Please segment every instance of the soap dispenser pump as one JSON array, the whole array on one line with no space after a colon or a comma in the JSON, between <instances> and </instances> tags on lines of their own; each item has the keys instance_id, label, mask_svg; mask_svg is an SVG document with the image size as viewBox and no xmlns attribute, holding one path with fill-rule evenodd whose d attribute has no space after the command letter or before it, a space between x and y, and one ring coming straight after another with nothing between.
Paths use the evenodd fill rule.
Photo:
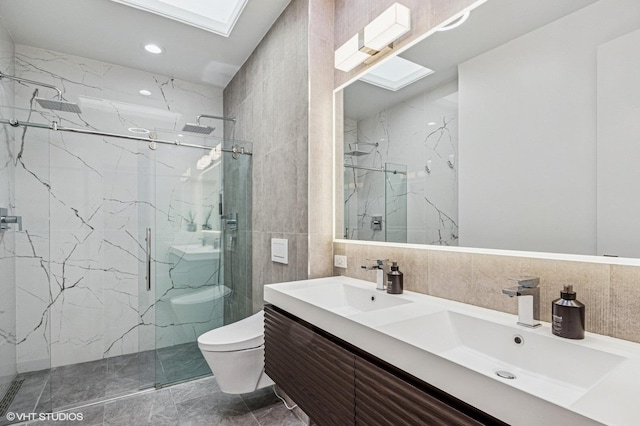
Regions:
<instances>
[{"instance_id":1,"label":"soap dispenser pump","mask_svg":"<svg viewBox=\"0 0 640 426\"><path fill-rule=\"evenodd\" d=\"M398 268L397 262L392 262L391 270L387 274L387 293L392 294L403 294L403 273L399 271L399 266Z\"/></svg>"},{"instance_id":2,"label":"soap dispenser pump","mask_svg":"<svg viewBox=\"0 0 640 426\"><path fill-rule=\"evenodd\" d=\"M583 339L585 330L585 305L576 300L576 294L573 290L573 285L566 285L561 293L561 297L552 302L552 333L558 336L571 339Z\"/></svg>"}]
</instances>

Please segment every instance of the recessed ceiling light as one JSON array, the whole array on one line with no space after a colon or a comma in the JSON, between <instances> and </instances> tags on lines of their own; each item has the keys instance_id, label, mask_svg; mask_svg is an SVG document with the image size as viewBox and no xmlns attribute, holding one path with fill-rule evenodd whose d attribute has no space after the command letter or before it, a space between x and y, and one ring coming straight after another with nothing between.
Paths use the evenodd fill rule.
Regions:
<instances>
[{"instance_id":1,"label":"recessed ceiling light","mask_svg":"<svg viewBox=\"0 0 640 426\"><path fill-rule=\"evenodd\" d=\"M140 94L144 96L150 96L152 94L149 90L143 89L139 91Z\"/></svg>"},{"instance_id":2,"label":"recessed ceiling light","mask_svg":"<svg viewBox=\"0 0 640 426\"><path fill-rule=\"evenodd\" d=\"M150 53L155 54L159 54L163 52L163 49L158 46L154 44L146 44L144 47L145 50Z\"/></svg>"},{"instance_id":3,"label":"recessed ceiling light","mask_svg":"<svg viewBox=\"0 0 640 426\"><path fill-rule=\"evenodd\" d=\"M141 128L135 128L131 127L133 128L128 128L128 131L135 134L148 134L151 132L147 129Z\"/></svg>"},{"instance_id":4,"label":"recessed ceiling light","mask_svg":"<svg viewBox=\"0 0 640 426\"><path fill-rule=\"evenodd\" d=\"M422 78L434 73L434 71L405 59L397 56L392 58L372 70L359 79L365 82L389 90L396 91Z\"/></svg>"},{"instance_id":5,"label":"recessed ceiling light","mask_svg":"<svg viewBox=\"0 0 640 426\"><path fill-rule=\"evenodd\" d=\"M433 126L437 124L436 122L428 122L427 125L429 126Z\"/></svg>"},{"instance_id":6,"label":"recessed ceiling light","mask_svg":"<svg viewBox=\"0 0 640 426\"><path fill-rule=\"evenodd\" d=\"M455 20L451 23L445 26L438 29L436 30L439 31L446 31L451 30L460 26L469 18L471 12L468 10L461 16L457 19Z\"/></svg>"}]
</instances>

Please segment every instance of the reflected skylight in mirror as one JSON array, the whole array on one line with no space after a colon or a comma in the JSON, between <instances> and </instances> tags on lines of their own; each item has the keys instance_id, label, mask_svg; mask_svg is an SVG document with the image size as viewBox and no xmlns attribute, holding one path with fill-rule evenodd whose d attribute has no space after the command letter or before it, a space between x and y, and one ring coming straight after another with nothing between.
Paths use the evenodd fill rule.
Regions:
<instances>
[{"instance_id":1,"label":"reflected skylight in mirror","mask_svg":"<svg viewBox=\"0 0 640 426\"><path fill-rule=\"evenodd\" d=\"M375 68L359 79L365 82L392 91L396 91L421 79L433 73L434 71L403 58L396 56Z\"/></svg>"},{"instance_id":2,"label":"reflected skylight in mirror","mask_svg":"<svg viewBox=\"0 0 640 426\"><path fill-rule=\"evenodd\" d=\"M227 37L229 36L235 24L243 10L248 0L227 0L221 1L199 0L112 0L112 1L147 11L153 13Z\"/></svg>"}]
</instances>

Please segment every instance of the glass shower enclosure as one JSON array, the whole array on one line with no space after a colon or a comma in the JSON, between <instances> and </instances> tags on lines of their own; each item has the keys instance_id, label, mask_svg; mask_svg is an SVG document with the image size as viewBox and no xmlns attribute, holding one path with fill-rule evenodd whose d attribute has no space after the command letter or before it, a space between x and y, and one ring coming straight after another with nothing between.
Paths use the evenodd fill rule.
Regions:
<instances>
[{"instance_id":1,"label":"glass shower enclosure","mask_svg":"<svg viewBox=\"0 0 640 426\"><path fill-rule=\"evenodd\" d=\"M344 238L374 241L401 242L407 242L407 225L408 209L407 205L408 191L407 187L408 177L407 165L384 162L384 167L377 167L365 166L344 161L344 221L345 227Z\"/></svg>"},{"instance_id":2,"label":"glass shower enclosure","mask_svg":"<svg viewBox=\"0 0 640 426\"><path fill-rule=\"evenodd\" d=\"M161 129L167 125L159 120L135 128L139 131L150 129L139 139L122 129L121 117L88 110L81 117L86 123L100 121L102 128L81 127L89 132L67 132L46 127L56 120L61 127L77 128L78 121L28 109L2 108L2 123L14 173L11 184L16 198L10 212L22 218L22 231L15 228L3 232L3 260L16 266L9 293L15 301L11 318L1 318L11 330L10 344L2 346L2 359L14 359L15 371L3 376L3 383L22 382L6 408L15 412L45 412L73 407L154 387L159 387L211 374L195 342L200 334L250 314L251 306L251 143Z\"/></svg>"}]
</instances>

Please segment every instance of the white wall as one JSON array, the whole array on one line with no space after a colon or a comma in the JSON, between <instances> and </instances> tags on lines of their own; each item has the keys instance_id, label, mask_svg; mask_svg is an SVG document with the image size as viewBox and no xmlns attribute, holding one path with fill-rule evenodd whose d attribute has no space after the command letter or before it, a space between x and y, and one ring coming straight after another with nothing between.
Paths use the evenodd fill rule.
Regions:
<instances>
[{"instance_id":1,"label":"white wall","mask_svg":"<svg viewBox=\"0 0 640 426\"><path fill-rule=\"evenodd\" d=\"M640 180L640 29L599 46L597 62L598 70L598 166L597 170L598 190L598 227L597 254L636 258L640 257L640 246L638 239L640 232L640 195L638 191Z\"/></svg>"},{"instance_id":2,"label":"white wall","mask_svg":"<svg viewBox=\"0 0 640 426\"><path fill-rule=\"evenodd\" d=\"M459 66L460 108L460 246L585 254L596 254L596 125L597 121L596 60L597 46L635 29L640 15L640 3L634 0L603 0L479 56Z\"/></svg>"}]
</instances>

